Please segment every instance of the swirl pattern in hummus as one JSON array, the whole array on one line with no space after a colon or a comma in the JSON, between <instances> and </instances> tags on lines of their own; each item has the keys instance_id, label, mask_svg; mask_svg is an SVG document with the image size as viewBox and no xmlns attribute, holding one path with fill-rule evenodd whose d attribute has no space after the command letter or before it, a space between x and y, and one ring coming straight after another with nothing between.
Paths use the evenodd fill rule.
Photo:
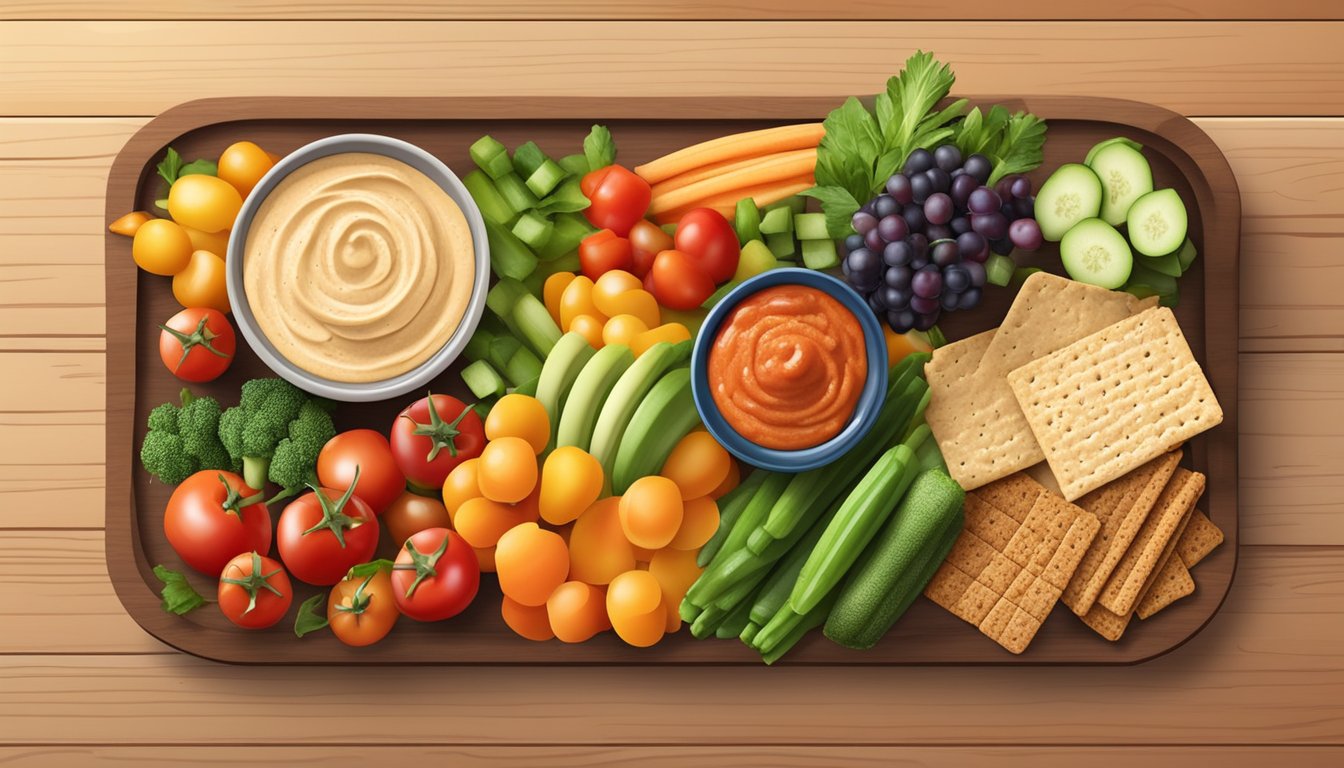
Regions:
<instances>
[{"instance_id":1,"label":"swirl pattern in hummus","mask_svg":"<svg viewBox=\"0 0 1344 768\"><path fill-rule=\"evenodd\" d=\"M474 247L465 216L448 194L420 171L396 159L369 153L344 153L313 160L288 175L266 196L251 224L244 251L244 286L249 307L261 332L282 356L305 371L335 381L355 383L383 381L415 369L447 343L463 319L475 279Z\"/></svg>"}]
</instances>

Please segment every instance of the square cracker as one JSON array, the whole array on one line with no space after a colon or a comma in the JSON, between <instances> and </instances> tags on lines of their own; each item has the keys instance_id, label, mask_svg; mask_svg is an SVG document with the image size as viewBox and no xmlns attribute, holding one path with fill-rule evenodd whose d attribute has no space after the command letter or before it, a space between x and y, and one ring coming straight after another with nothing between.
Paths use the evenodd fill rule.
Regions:
<instances>
[{"instance_id":1,"label":"square cracker","mask_svg":"<svg viewBox=\"0 0 1344 768\"><path fill-rule=\"evenodd\" d=\"M1039 463L1045 458L1007 382L1006 375L1021 364L1059 349L1125 317L1140 308L1139 300L1128 294L1113 292L1042 272L1031 275L1022 285L1002 326L994 332L986 332L939 349L925 369L931 395L925 416L953 478L965 489L971 490Z\"/></svg>"},{"instance_id":2,"label":"square cracker","mask_svg":"<svg viewBox=\"0 0 1344 768\"><path fill-rule=\"evenodd\" d=\"M1169 308L1156 308L1132 316L1057 351L1026 364L1008 374L1008 382L1067 499L1074 500L1178 446L1186 440L1220 423L1223 415L1212 390Z\"/></svg>"},{"instance_id":3,"label":"square cracker","mask_svg":"<svg viewBox=\"0 0 1344 768\"><path fill-rule=\"evenodd\" d=\"M1101 527L1063 594L1062 600L1076 615L1083 616L1087 614L1117 565L1129 548L1175 470L1182 454L1180 450L1157 458L1124 476L1080 498L1076 503L1097 517Z\"/></svg>"},{"instance_id":4,"label":"square cracker","mask_svg":"<svg viewBox=\"0 0 1344 768\"><path fill-rule=\"evenodd\" d=\"M948 556L924 591L927 597L969 623L1013 653L1023 653L1051 611L1100 524L1092 515L1052 494L1026 476L1017 473L966 495L965 526Z\"/></svg>"},{"instance_id":5,"label":"square cracker","mask_svg":"<svg viewBox=\"0 0 1344 768\"><path fill-rule=\"evenodd\" d=\"M1133 610L1154 572L1160 568L1166 552L1173 550L1205 486L1205 475L1177 467L1130 547L1120 560L1097 598L1097 602L1115 614L1122 615Z\"/></svg>"},{"instance_id":6,"label":"square cracker","mask_svg":"<svg viewBox=\"0 0 1344 768\"><path fill-rule=\"evenodd\" d=\"M1225 534L1198 508L1193 514L1190 522L1177 545L1177 551L1187 569L1192 568L1223 542Z\"/></svg>"},{"instance_id":7,"label":"square cracker","mask_svg":"<svg viewBox=\"0 0 1344 768\"><path fill-rule=\"evenodd\" d=\"M1179 554L1174 554L1167 559L1152 586L1139 602L1136 609L1136 615L1142 620L1146 620L1178 600L1195 592L1195 583Z\"/></svg>"}]
</instances>

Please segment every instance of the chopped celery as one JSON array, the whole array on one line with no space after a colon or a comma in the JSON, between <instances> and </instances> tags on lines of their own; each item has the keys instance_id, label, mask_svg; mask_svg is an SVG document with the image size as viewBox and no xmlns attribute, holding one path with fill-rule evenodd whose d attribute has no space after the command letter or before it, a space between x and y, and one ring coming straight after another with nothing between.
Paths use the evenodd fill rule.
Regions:
<instances>
[{"instance_id":1,"label":"chopped celery","mask_svg":"<svg viewBox=\"0 0 1344 768\"><path fill-rule=\"evenodd\" d=\"M988 259L984 264L987 283L1001 287L1009 285L1016 269L1015 263L1010 257L995 253L990 255Z\"/></svg>"},{"instance_id":2,"label":"chopped celery","mask_svg":"<svg viewBox=\"0 0 1344 768\"><path fill-rule=\"evenodd\" d=\"M541 296L544 284L547 279L558 272L578 272L581 268L581 264L578 258L577 252L572 251L568 254L549 261L542 261L534 272L522 281L528 292L535 296Z\"/></svg>"},{"instance_id":3,"label":"chopped celery","mask_svg":"<svg viewBox=\"0 0 1344 768\"><path fill-rule=\"evenodd\" d=\"M514 307L523 294L528 293L524 285L516 279L508 279L502 278L487 292L486 303L488 308L497 316L505 320L507 326Z\"/></svg>"},{"instance_id":4,"label":"chopped celery","mask_svg":"<svg viewBox=\"0 0 1344 768\"><path fill-rule=\"evenodd\" d=\"M540 167L548 158L533 141L529 141L516 148L513 154L512 165L519 178L526 179Z\"/></svg>"},{"instance_id":5,"label":"chopped celery","mask_svg":"<svg viewBox=\"0 0 1344 768\"><path fill-rule=\"evenodd\" d=\"M495 179L496 187L500 194L516 214L520 214L538 205L539 199L527 187L523 180L515 174L509 173Z\"/></svg>"},{"instance_id":6,"label":"chopped celery","mask_svg":"<svg viewBox=\"0 0 1344 768\"><path fill-rule=\"evenodd\" d=\"M512 228L512 233L534 252L544 246L554 232L554 224L546 218L533 211L529 211L519 218Z\"/></svg>"},{"instance_id":7,"label":"chopped celery","mask_svg":"<svg viewBox=\"0 0 1344 768\"><path fill-rule=\"evenodd\" d=\"M821 213L804 213L793 216L794 232L797 238L804 241L813 240L829 240L830 236L826 226L825 215Z\"/></svg>"},{"instance_id":8,"label":"chopped celery","mask_svg":"<svg viewBox=\"0 0 1344 768\"><path fill-rule=\"evenodd\" d=\"M740 252L738 264L733 280L739 282L778 267L778 263L776 257L760 239L753 239L743 245Z\"/></svg>"},{"instance_id":9,"label":"chopped celery","mask_svg":"<svg viewBox=\"0 0 1344 768\"><path fill-rule=\"evenodd\" d=\"M833 268L839 265L839 259L835 241L828 238L826 239L805 239L801 241L803 262L806 267L817 270L824 270Z\"/></svg>"},{"instance_id":10,"label":"chopped celery","mask_svg":"<svg viewBox=\"0 0 1344 768\"><path fill-rule=\"evenodd\" d=\"M504 377L512 384L516 386L538 378L542 368L542 360L527 347L520 347L508 360L503 370Z\"/></svg>"},{"instance_id":11,"label":"chopped celery","mask_svg":"<svg viewBox=\"0 0 1344 768\"><path fill-rule=\"evenodd\" d=\"M485 135L472 144L469 150L470 157L490 178L496 179L512 170L512 165L506 147L489 135Z\"/></svg>"},{"instance_id":12,"label":"chopped celery","mask_svg":"<svg viewBox=\"0 0 1344 768\"><path fill-rule=\"evenodd\" d=\"M584 238L596 231L581 213L561 213L552 217L554 232L545 245L537 253L542 261L550 261L574 253Z\"/></svg>"},{"instance_id":13,"label":"chopped celery","mask_svg":"<svg viewBox=\"0 0 1344 768\"><path fill-rule=\"evenodd\" d=\"M464 356L470 361L482 360L488 357L491 343L495 337L490 331L478 327L476 331L469 339L463 351Z\"/></svg>"},{"instance_id":14,"label":"chopped celery","mask_svg":"<svg viewBox=\"0 0 1344 768\"><path fill-rule=\"evenodd\" d=\"M561 336L561 331L541 301L534 295L525 292L517 298L511 312L513 321L523 339L543 358L549 355L552 349Z\"/></svg>"},{"instance_id":15,"label":"chopped celery","mask_svg":"<svg viewBox=\"0 0 1344 768\"><path fill-rule=\"evenodd\" d=\"M490 249L490 258L493 271L502 278L510 278L517 280L524 278L536 268L537 258L529 248L509 230L487 219L485 223Z\"/></svg>"},{"instance_id":16,"label":"chopped celery","mask_svg":"<svg viewBox=\"0 0 1344 768\"><path fill-rule=\"evenodd\" d=\"M510 360L522 346L522 342L515 337L510 335L496 337L491 341L488 354L485 359L493 365L496 369L501 370L507 367Z\"/></svg>"},{"instance_id":17,"label":"chopped celery","mask_svg":"<svg viewBox=\"0 0 1344 768\"><path fill-rule=\"evenodd\" d=\"M778 208L767 211L761 220L759 227L760 232L766 235L777 234L791 234L794 229L793 215L788 208Z\"/></svg>"},{"instance_id":18,"label":"chopped celery","mask_svg":"<svg viewBox=\"0 0 1344 768\"><path fill-rule=\"evenodd\" d=\"M788 209L792 215L803 214L806 210L807 198L795 195L765 206L765 210Z\"/></svg>"},{"instance_id":19,"label":"chopped celery","mask_svg":"<svg viewBox=\"0 0 1344 768\"><path fill-rule=\"evenodd\" d=\"M526 178L525 186L540 198L545 196L558 187L568 174L556 163L548 157L535 171Z\"/></svg>"},{"instance_id":20,"label":"chopped celery","mask_svg":"<svg viewBox=\"0 0 1344 768\"><path fill-rule=\"evenodd\" d=\"M468 388L476 398L485 398L504 394L505 383L496 370L487 361L481 360L472 363L462 370L461 375Z\"/></svg>"},{"instance_id":21,"label":"chopped celery","mask_svg":"<svg viewBox=\"0 0 1344 768\"><path fill-rule=\"evenodd\" d=\"M795 255L797 247L794 239L792 233L778 233L774 234L767 234L764 242L777 259L782 260L789 260Z\"/></svg>"},{"instance_id":22,"label":"chopped celery","mask_svg":"<svg viewBox=\"0 0 1344 768\"><path fill-rule=\"evenodd\" d=\"M749 241L759 240L761 233L759 228L761 221L760 213L751 197L741 199L737 202L735 212L735 230L739 240L739 244L745 246Z\"/></svg>"},{"instance_id":23,"label":"chopped celery","mask_svg":"<svg viewBox=\"0 0 1344 768\"><path fill-rule=\"evenodd\" d=\"M573 175L580 176L585 175L591 171L586 157L582 153L578 154L567 155L561 158L558 163L565 171Z\"/></svg>"},{"instance_id":24,"label":"chopped celery","mask_svg":"<svg viewBox=\"0 0 1344 768\"><path fill-rule=\"evenodd\" d=\"M510 206L499 193L494 184L486 174L479 170L474 170L463 177L463 183L485 219L506 226L514 219L516 215Z\"/></svg>"}]
</instances>

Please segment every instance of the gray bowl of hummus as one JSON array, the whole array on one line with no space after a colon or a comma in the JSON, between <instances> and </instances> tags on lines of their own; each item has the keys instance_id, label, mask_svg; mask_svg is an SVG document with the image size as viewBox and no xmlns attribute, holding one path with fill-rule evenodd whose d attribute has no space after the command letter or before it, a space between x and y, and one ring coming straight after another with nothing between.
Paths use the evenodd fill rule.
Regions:
<instances>
[{"instance_id":1,"label":"gray bowl of hummus","mask_svg":"<svg viewBox=\"0 0 1344 768\"><path fill-rule=\"evenodd\" d=\"M227 286L237 327L263 362L276 374L308 392L340 401L372 401L392 398L424 387L459 356L479 323L484 307L490 271L487 237L481 214L460 179L443 163L420 147L394 138L368 134L345 134L314 141L283 158L264 176L244 202L229 242L226 263Z\"/></svg>"}]
</instances>

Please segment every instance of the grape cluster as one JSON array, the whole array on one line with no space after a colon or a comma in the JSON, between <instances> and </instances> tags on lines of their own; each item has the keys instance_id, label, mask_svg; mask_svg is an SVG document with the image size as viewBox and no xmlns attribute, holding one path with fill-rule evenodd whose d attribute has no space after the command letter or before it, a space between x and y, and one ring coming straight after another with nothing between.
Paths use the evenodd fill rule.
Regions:
<instances>
[{"instance_id":1,"label":"grape cluster","mask_svg":"<svg viewBox=\"0 0 1344 768\"><path fill-rule=\"evenodd\" d=\"M889 178L884 193L865 204L851 219L855 233L845 239L847 255L841 266L847 280L896 333L930 329L943 311L968 310L979 304L986 279L985 263L991 252L1006 255L1014 249L1037 250L1044 240L1033 215L1034 200L1030 181L1022 176L1006 176L992 188L985 186L992 172L992 161L977 153L965 158L955 145L947 144L933 150L915 149L908 157L902 171Z\"/></svg>"}]
</instances>

